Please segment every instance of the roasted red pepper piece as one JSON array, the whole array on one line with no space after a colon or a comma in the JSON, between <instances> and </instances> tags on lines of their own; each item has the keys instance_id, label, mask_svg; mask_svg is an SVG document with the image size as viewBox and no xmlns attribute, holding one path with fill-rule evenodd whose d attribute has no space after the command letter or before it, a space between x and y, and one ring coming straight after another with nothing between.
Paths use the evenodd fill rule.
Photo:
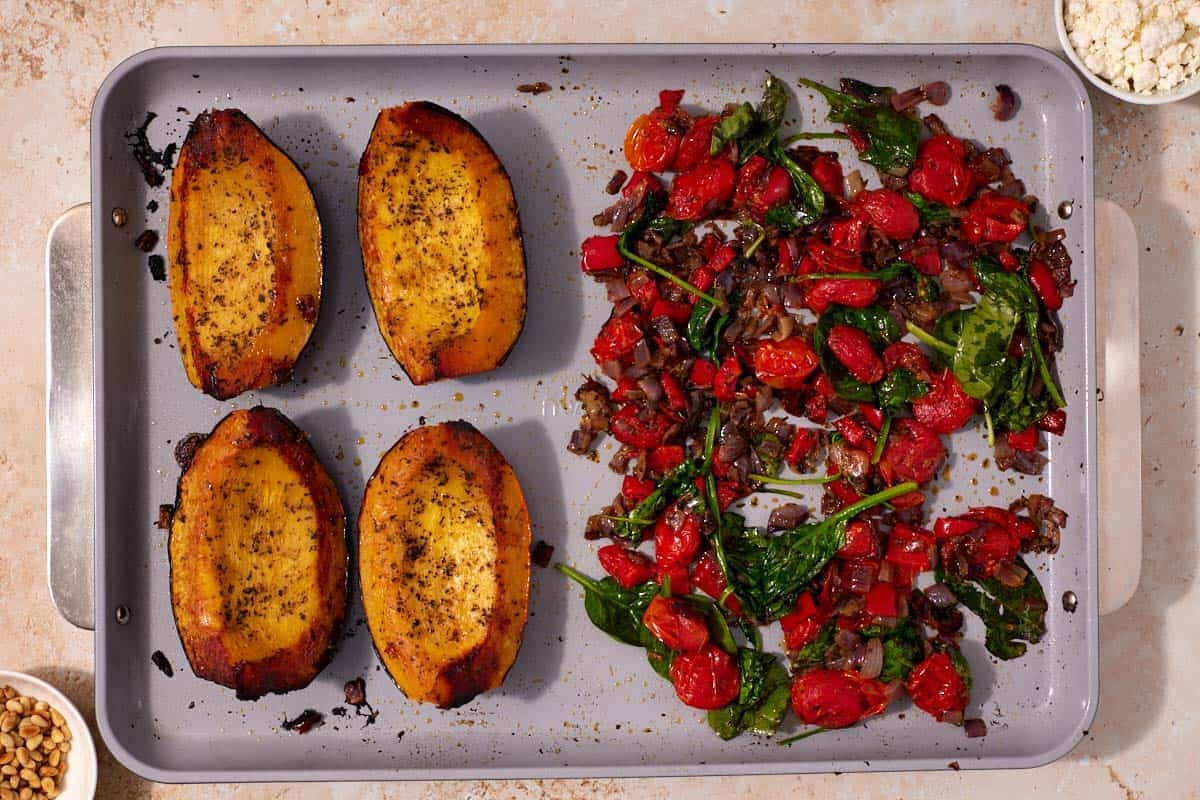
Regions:
<instances>
[{"instance_id":1,"label":"roasted red pepper piece","mask_svg":"<svg viewBox=\"0 0 1200 800\"><path fill-rule=\"evenodd\" d=\"M1059 310L1064 303L1059 289L1049 268L1044 262L1035 259L1030 262L1028 273L1029 281L1045 307L1049 310Z\"/></svg>"},{"instance_id":2,"label":"roasted red pepper piece","mask_svg":"<svg viewBox=\"0 0 1200 800\"><path fill-rule=\"evenodd\" d=\"M683 411L687 409L688 402L687 398L675 377L670 372L663 372L659 374L659 379L664 391L664 395L668 407L675 411Z\"/></svg>"},{"instance_id":3,"label":"roasted red pepper piece","mask_svg":"<svg viewBox=\"0 0 1200 800\"><path fill-rule=\"evenodd\" d=\"M658 304L661 298L655 278L648 272L644 270L632 270L625 282L631 295L643 310L650 311Z\"/></svg>"},{"instance_id":4,"label":"roasted red pepper piece","mask_svg":"<svg viewBox=\"0 0 1200 800\"><path fill-rule=\"evenodd\" d=\"M698 358L693 361L690 373L690 379L692 384L698 387L707 387L712 385L715 376L717 372L717 367L711 362L706 359Z\"/></svg>"},{"instance_id":5,"label":"roasted red pepper piece","mask_svg":"<svg viewBox=\"0 0 1200 800\"><path fill-rule=\"evenodd\" d=\"M862 218L856 217L851 219L835 220L829 224L829 236L831 245L853 253L861 253L864 249L866 244L867 224Z\"/></svg>"},{"instance_id":6,"label":"roasted red pepper piece","mask_svg":"<svg viewBox=\"0 0 1200 800\"><path fill-rule=\"evenodd\" d=\"M793 679L791 690L791 701L793 709L803 723L832 729L848 727L866 718L883 713L889 704L890 696L883 684L876 680L864 679L856 671L819 668L802 674Z\"/></svg>"},{"instance_id":7,"label":"roasted red pepper piece","mask_svg":"<svg viewBox=\"0 0 1200 800\"><path fill-rule=\"evenodd\" d=\"M710 642L699 650L691 653L681 653L673 659L669 673L678 698L686 705L696 708L710 710L723 707L737 698L740 688L740 671L732 656Z\"/></svg>"},{"instance_id":8,"label":"roasted red pepper piece","mask_svg":"<svg viewBox=\"0 0 1200 800\"><path fill-rule=\"evenodd\" d=\"M667 215L674 219L691 221L701 219L726 205L734 192L735 172L733 165L726 159L717 158L704 161L691 170L677 176L672 184L669 195Z\"/></svg>"},{"instance_id":9,"label":"roasted red pepper piece","mask_svg":"<svg viewBox=\"0 0 1200 800\"><path fill-rule=\"evenodd\" d=\"M858 449L866 449L873 445L873 441L868 438L866 429L853 417L844 416L832 423L835 430L840 433L847 443Z\"/></svg>"},{"instance_id":10,"label":"roasted red pepper piece","mask_svg":"<svg viewBox=\"0 0 1200 800\"><path fill-rule=\"evenodd\" d=\"M1008 444L1015 450L1022 452L1033 452L1037 450L1039 442L1038 429L1036 423L1019 432L1010 432L1006 434Z\"/></svg>"},{"instance_id":11,"label":"roasted red pepper piece","mask_svg":"<svg viewBox=\"0 0 1200 800\"><path fill-rule=\"evenodd\" d=\"M939 518L934 525L934 535L937 540L941 540L958 536L968 533L979 527L979 523L973 520L957 518Z\"/></svg>"},{"instance_id":12,"label":"roasted red pepper piece","mask_svg":"<svg viewBox=\"0 0 1200 800\"><path fill-rule=\"evenodd\" d=\"M966 145L962 140L947 135L931 137L920 145L914 167L908 176L910 188L927 199L952 207L960 205L970 196L976 185L975 175L966 164Z\"/></svg>"},{"instance_id":13,"label":"roasted red pepper piece","mask_svg":"<svg viewBox=\"0 0 1200 800\"><path fill-rule=\"evenodd\" d=\"M936 240L928 237L923 237L914 241L910 247L902 248L901 258L913 264L920 273L929 276L938 276L942 270L942 263L939 244Z\"/></svg>"},{"instance_id":14,"label":"roasted red pepper piece","mask_svg":"<svg viewBox=\"0 0 1200 800\"><path fill-rule=\"evenodd\" d=\"M845 543L842 548L838 550L837 556L844 559L850 559L866 557L875 557L877 553L877 544L873 526L865 520L853 520L847 525Z\"/></svg>"},{"instance_id":15,"label":"roasted red pepper piece","mask_svg":"<svg viewBox=\"0 0 1200 800\"><path fill-rule=\"evenodd\" d=\"M785 647L789 651L795 651L801 649L818 634L824 623L825 615L819 613L818 608L809 592L802 592L797 599L795 609L779 619L784 636Z\"/></svg>"},{"instance_id":16,"label":"roasted red pepper piece","mask_svg":"<svg viewBox=\"0 0 1200 800\"><path fill-rule=\"evenodd\" d=\"M910 201L897 192L889 189L865 190L854 199L852 206L855 215L865 219L890 239L896 241L911 239L920 227L919 213Z\"/></svg>"},{"instance_id":17,"label":"roasted red pepper piece","mask_svg":"<svg viewBox=\"0 0 1200 800\"><path fill-rule=\"evenodd\" d=\"M655 563L655 579L660 585L664 585L669 580L671 592L675 594L688 594L691 590L691 581L687 564L665 564Z\"/></svg>"},{"instance_id":18,"label":"roasted red pepper piece","mask_svg":"<svg viewBox=\"0 0 1200 800\"><path fill-rule=\"evenodd\" d=\"M722 362L713 379L713 389L714 395L718 401L727 402L731 401L735 398L738 380L742 371L742 366L736 355L730 355Z\"/></svg>"},{"instance_id":19,"label":"roasted red pepper piece","mask_svg":"<svg viewBox=\"0 0 1200 800\"><path fill-rule=\"evenodd\" d=\"M648 195L663 194L663 186L658 177L651 172L643 171L635 171L620 193L627 199L643 192Z\"/></svg>"},{"instance_id":20,"label":"roasted red pepper piece","mask_svg":"<svg viewBox=\"0 0 1200 800\"><path fill-rule=\"evenodd\" d=\"M880 581L873 584L866 594L864 608L866 614L872 617L878 617L893 618L897 616L897 597L895 588L891 583Z\"/></svg>"},{"instance_id":21,"label":"roasted red pepper piece","mask_svg":"<svg viewBox=\"0 0 1200 800\"><path fill-rule=\"evenodd\" d=\"M624 588L628 589L654 579L656 573L654 562L644 554L617 544L602 547L597 553L602 568L607 572Z\"/></svg>"},{"instance_id":22,"label":"roasted red pepper piece","mask_svg":"<svg viewBox=\"0 0 1200 800\"><path fill-rule=\"evenodd\" d=\"M931 532L897 522L888 538L888 544L885 560L892 564L919 574L932 568L932 560L930 555L934 542L934 536Z\"/></svg>"},{"instance_id":23,"label":"roasted red pepper piece","mask_svg":"<svg viewBox=\"0 0 1200 800\"><path fill-rule=\"evenodd\" d=\"M677 325L685 325L692 314L692 307L686 303L659 299L652 307L649 315L652 320L660 316L665 316Z\"/></svg>"},{"instance_id":24,"label":"roasted red pepper piece","mask_svg":"<svg viewBox=\"0 0 1200 800\"><path fill-rule=\"evenodd\" d=\"M819 435L816 430L809 428L797 428L784 456L785 463L794 470L798 468L802 460L808 456L816 447L819 441Z\"/></svg>"},{"instance_id":25,"label":"roasted red pepper piece","mask_svg":"<svg viewBox=\"0 0 1200 800\"><path fill-rule=\"evenodd\" d=\"M880 429L883 423L883 412L879 409L869 404L861 402L857 404L860 412L868 424L877 431Z\"/></svg>"},{"instance_id":26,"label":"roasted red pepper piece","mask_svg":"<svg viewBox=\"0 0 1200 800\"><path fill-rule=\"evenodd\" d=\"M651 470L659 474L665 474L683 462L685 458L684 448L680 445L665 445L653 448L648 455L648 464Z\"/></svg>"},{"instance_id":27,"label":"roasted red pepper piece","mask_svg":"<svg viewBox=\"0 0 1200 800\"><path fill-rule=\"evenodd\" d=\"M890 373L898 368L904 368L920 381L928 384L931 379L931 370L927 358L922 350L916 345L910 342L901 341L890 344L884 350L882 356L886 372Z\"/></svg>"},{"instance_id":28,"label":"roasted red pepper piece","mask_svg":"<svg viewBox=\"0 0 1200 800\"><path fill-rule=\"evenodd\" d=\"M819 359L807 340L800 336L792 336L777 342L769 339L760 342L755 350L753 359L755 375L762 383L777 389L798 389L804 386L807 379L819 367Z\"/></svg>"},{"instance_id":29,"label":"roasted red pepper piece","mask_svg":"<svg viewBox=\"0 0 1200 800\"><path fill-rule=\"evenodd\" d=\"M642 621L651 634L671 650L683 653L694 652L705 646L709 640L709 633L706 620L698 609L686 601L675 597L655 596L650 602L643 615Z\"/></svg>"},{"instance_id":30,"label":"roasted red pepper piece","mask_svg":"<svg viewBox=\"0 0 1200 800\"><path fill-rule=\"evenodd\" d=\"M610 318L603 326L590 351L597 364L602 366L605 362L614 361L628 363L642 335L642 331L635 318L630 313L621 316Z\"/></svg>"},{"instance_id":31,"label":"roasted red pepper piece","mask_svg":"<svg viewBox=\"0 0 1200 800\"><path fill-rule=\"evenodd\" d=\"M826 340L831 353L857 380L870 384L879 382L884 376L884 364L875 352L869 336L859 328L847 325L834 325L830 330Z\"/></svg>"},{"instance_id":32,"label":"roasted red pepper piece","mask_svg":"<svg viewBox=\"0 0 1200 800\"><path fill-rule=\"evenodd\" d=\"M624 259L619 252L617 246L619 235L606 235L604 236L593 236L584 240L581 246L581 269L586 274L619 269L624 263Z\"/></svg>"},{"instance_id":33,"label":"roasted red pepper piece","mask_svg":"<svg viewBox=\"0 0 1200 800\"><path fill-rule=\"evenodd\" d=\"M1010 243L1026 229L1029 217L1029 209L1021 200L989 191L981 194L970 206L967 214L961 221L960 228L963 239L973 244L987 243Z\"/></svg>"},{"instance_id":34,"label":"roasted red pepper piece","mask_svg":"<svg viewBox=\"0 0 1200 800\"><path fill-rule=\"evenodd\" d=\"M624 498L634 503L639 502L652 493L656 487L655 481L647 479L642 479L632 475L626 475L623 479L621 493Z\"/></svg>"},{"instance_id":35,"label":"roasted red pepper piece","mask_svg":"<svg viewBox=\"0 0 1200 800\"><path fill-rule=\"evenodd\" d=\"M916 706L930 714L938 721L943 721L949 713L960 718L969 698L968 689L955 668L949 655L943 652L935 652L914 667L905 682L905 688Z\"/></svg>"}]
</instances>

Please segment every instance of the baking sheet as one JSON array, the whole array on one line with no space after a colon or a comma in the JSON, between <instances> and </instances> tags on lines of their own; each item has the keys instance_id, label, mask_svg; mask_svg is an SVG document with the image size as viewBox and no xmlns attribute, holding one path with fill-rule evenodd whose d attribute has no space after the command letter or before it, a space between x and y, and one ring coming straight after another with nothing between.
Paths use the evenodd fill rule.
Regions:
<instances>
[{"instance_id":1,"label":"baking sheet","mask_svg":"<svg viewBox=\"0 0 1200 800\"><path fill-rule=\"evenodd\" d=\"M124 764L157 781L196 781L699 774L922 768L1031 766L1061 756L1078 740L1094 713L1097 692L1094 323L1090 104L1076 76L1050 53L1027 46L868 46L758 45L160 49L137 55L110 74L95 102L92 130L97 452L97 714L105 741ZM884 718L787 747L748 736L724 743L646 665L641 651L611 641L587 623L578 592L554 571L534 569L530 619L520 656L503 687L451 712L408 703L378 666L355 598L337 657L308 689L247 704L190 674L170 614L165 533L154 528L158 505L174 497L173 443L190 431L206 431L230 409L263 403L280 408L308 432L354 517L366 478L384 451L406 430L424 420L468 419L494 440L513 465L527 494L536 538L555 545L555 557L597 574L592 544L581 538L585 518L617 493L618 479L603 466L564 451L578 415L571 393L592 364L586 348L608 312L602 289L577 273L577 243L592 231L591 216L610 201L602 186L621 163L620 142L631 116L655 105L658 88L685 88L685 103L717 110L730 99L756 99L767 69L792 84L801 75L829 83L843 75L904 87L940 78L952 83L953 100L938 112L954 132L1008 148L1018 174L1049 208L1074 198L1077 211L1065 226L1080 287L1061 315L1069 336L1058 366L1071 408L1067 436L1050 441L1051 465L1043 478L1022 478L985 466L986 448L976 430L954 435L950 482L941 485L932 512L1010 500L1022 491L1050 492L1072 517L1059 554L1038 568L1050 605L1047 637L1018 662L993 664L976 623L964 649L976 676L973 704L990 726L987 738L975 740L900 703ZM166 283L154 282L132 241L145 226L165 233L166 190L145 187L123 139L151 109L161 115L149 129L155 146L181 140L193 115L208 107L240 107L302 166L315 192L325 231L326 293L313 343L299 360L294 383L220 404L189 387L175 350ZM528 257L529 313L525 331L505 367L491 374L415 388L406 381L377 333L365 292L354 226L356 165L378 109L413 99L433 100L467 117L488 139L509 170L521 210ZM344 681L362 674L379 715L376 725L332 716ZM988 106L995 82L1011 84L1023 101L1020 115L1007 125L993 122ZM326 725L304 737L280 731L280 721L310 707L326 713ZM790 112L805 129L823 128L824 106L803 93ZM175 678L163 676L149 659L160 648L175 665ZM1079 611L1067 615L1057 599L1068 589L1080 595ZM537 96L516 92L516 85L543 80L554 89ZM130 224L117 230L108 219L114 205L130 211ZM118 605L130 610L127 625L115 622ZM767 646L778 646L778 630L766 633Z\"/></svg>"}]
</instances>

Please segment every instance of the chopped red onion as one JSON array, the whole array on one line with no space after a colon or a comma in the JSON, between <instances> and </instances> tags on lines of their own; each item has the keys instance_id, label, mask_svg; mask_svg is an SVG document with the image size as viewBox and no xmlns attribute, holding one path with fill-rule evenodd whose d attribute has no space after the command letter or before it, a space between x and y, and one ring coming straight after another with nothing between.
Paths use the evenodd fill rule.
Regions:
<instances>
[{"instance_id":1,"label":"chopped red onion","mask_svg":"<svg viewBox=\"0 0 1200 800\"><path fill-rule=\"evenodd\" d=\"M805 299L803 287L799 284L790 282L784 286L782 293L782 297L785 308L792 309L798 309L804 306Z\"/></svg>"},{"instance_id":2,"label":"chopped red onion","mask_svg":"<svg viewBox=\"0 0 1200 800\"><path fill-rule=\"evenodd\" d=\"M903 111L915 106L925 98L922 88L915 88L903 92L892 94L890 98L891 107L896 111Z\"/></svg>"},{"instance_id":3,"label":"chopped red onion","mask_svg":"<svg viewBox=\"0 0 1200 800\"><path fill-rule=\"evenodd\" d=\"M934 583L923 592L932 605L939 608L946 608L952 606L957 603L957 598L945 583Z\"/></svg>"},{"instance_id":4,"label":"chopped red onion","mask_svg":"<svg viewBox=\"0 0 1200 800\"><path fill-rule=\"evenodd\" d=\"M860 644L861 638L858 634L851 630L839 628L835 636L834 643L840 649L846 651L851 651Z\"/></svg>"},{"instance_id":5,"label":"chopped red onion","mask_svg":"<svg viewBox=\"0 0 1200 800\"><path fill-rule=\"evenodd\" d=\"M995 87L997 93L996 97L991 106L995 120L1000 121L1008 121L1015 115L1017 104L1017 98L1011 87L1006 84L1000 84Z\"/></svg>"},{"instance_id":6,"label":"chopped red onion","mask_svg":"<svg viewBox=\"0 0 1200 800\"><path fill-rule=\"evenodd\" d=\"M793 528L803 523L809 516L809 510L797 503L787 503L776 508L771 512L768 522L768 527L773 530L781 530Z\"/></svg>"},{"instance_id":7,"label":"chopped red onion","mask_svg":"<svg viewBox=\"0 0 1200 800\"><path fill-rule=\"evenodd\" d=\"M645 338L641 338L637 343L634 349L633 356L633 361L636 366L644 366L650 363L651 357L649 346Z\"/></svg>"},{"instance_id":8,"label":"chopped red onion","mask_svg":"<svg viewBox=\"0 0 1200 800\"><path fill-rule=\"evenodd\" d=\"M882 641L878 638L872 638L867 640L860 668L860 676L866 679L877 679L882 672L884 655Z\"/></svg>"},{"instance_id":9,"label":"chopped red onion","mask_svg":"<svg viewBox=\"0 0 1200 800\"><path fill-rule=\"evenodd\" d=\"M631 296L628 296L623 299L616 301L613 307L613 317L619 317L626 315L636 304L636 299Z\"/></svg>"},{"instance_id":10,"label":"chopped red onion","mask_svg":"<svg viewBox=\"0 0 1200 800\"><path fill-rule=\"evenodd\" d=\"M963 724L965 734L967 738L978 738L987 736L987 729L986 724L981 718L967 719Z\"/></svg>"},{"instance_id":11,"label":"chopped red onion","mask_svg":"<svg viewBox=\"0 0 1200 800\"><path fill-rule=\"evenodd\" d=\"M661 383L657 377L651 375L647 375L638 381L638 386L644 393L649 404L656 405L662 400L663 394L663 388Z\"/></svg>"},{"instance_id":12,"label":"chopped red onion","mask_svg":"<svg viewBox=\"0 0 1200 800\"><path fill-rule=\"evenodd\" d=\"M940 721L957 725L963 723L964 714L962 710L957 709L944 712Z\"/></svg>"},{"instance_id":13,"label":"chopped red onion","mask_svg":"<svg viewBox=\"0 0 1200 800\"><path fill-rule=\"evenodd\" d=\"M606 292L609 302L616 303L630 297L630 292L625 280L621 278L617 277L605 281Z\"/></svg>"},{"instance_id":14,"label":"chopped red onion","mask_svg":"<svg viewBox=\"0 0 1200 800\"><path fill-rule=\"evenodd\" d=\"M875 571L873 566L868 563L857 563L850 569L847 588L852 592L858 594L866 594L871 588L875 581Z\"/></svg>"},{"instance_id":15,"label":"chopped red onion","mask_svg":"<svg viewBox=\"0 0 1200 800\"><path fill-rule=\"evenodd\" d=\"M619 380L622 376L622 366L617 360L609 360L601 363L601 369L604 374L613 380Z\"/></svg>"},{"instance_id":16,"label":"chopped red onion","mask_svg":"<svg viewBox=\"0 0 1200 800\"><path fill-rule=\"evenodd\" d=\"M935 81L923 85L921 89L926 99L932 104L936 106L943 106L948 102L950 93L950 87L948 83L944 81Z\"/></svg>"}]
</instances>

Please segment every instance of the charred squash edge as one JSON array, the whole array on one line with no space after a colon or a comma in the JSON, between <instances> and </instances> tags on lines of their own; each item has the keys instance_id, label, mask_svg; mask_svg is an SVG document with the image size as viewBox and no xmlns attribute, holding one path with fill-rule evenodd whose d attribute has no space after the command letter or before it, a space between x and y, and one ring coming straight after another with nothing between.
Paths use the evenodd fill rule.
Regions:
<instances>
[{"instance_id":1,"label":"charred squash edge","mask_svg":"<svg viewBox=\"0 0 1200 800\"><path fill-rule=\"evenodd\" d=\"M349 551L347 536L348 518L336 486L303 431L279 410L259 405L245 410L234 410L221 419L192 453L178 480L168 542L168 561L172 619L189 665L196 676L235 690L238 700L254 700L270 693L281 694L306 687L327 667L336 653L348 603ZM331 531L334 538L340 536L344 558L340 566L342 573L336 597L340 597L329 625L328 642L320 653L311 653L318 645L312 627L298 643L284 652L256 664L229 664L220 637L207 639L196 653L190 649L179 624L176 599L176 576L171 551L175 542L174 519L181 511L183 481L201 448L208 444L223 426L244 413L251 438L243 441L250 446L267 445L277 450L303 478L313 498L318 520L328 519L331 513L341 516L341 529ZM295 669L296 656L310 652L303 664L311 669ZM318 564L324 570L338 569L331 557ZM320 487L322 475L327 485Z\"/></svg>"},{"instance_id":2,"label":"charred squash edge","mask_svg":"<svg viewBox=\"0 0 1200 800\"><path fill-rule=\"evenodd\" d=\"M468 120L451 110L430 101L414 101L382 109L377 116L359 161L358 169L359 185L356 190L356 225L360 251L362 255L364 276L367 283L368 293L379 332L394 359L414 385L424 385L443 379L483 374L502 367L520 340L528 314L528 259L525 247L519 204L510 174L490 143ZM384 331L383 316L370 287L364 247L361 180L366 171L366 164L377 129L389 114L399 114L411 111L422 111L446 117L453 124L460 125L476 138L498 166L500 174L507 183L511 194L514 229L513 234L520 253L523 270L523 299L520 317L513 340L492 366L476 370L444 372L437 352L431 353L431 376L422 380L414 379L408 368L395 353Z\"/></svg>"},{"instance_id":3,"label":"charred squash edge","mask_svg":"<svg viewBox=\"0 0 1200 800\"><path fill-rule=\"evenodd\" d=\"M516 514L505 510L503 517L525 540L519 550L524 554L526 582L520 589L523 613L498 625L489 625L486 638L471 651L443 667L433 690L446 698L436 706L442 709L458 708L482 693L500 687L516 662L523 644L528 615L531 579L529 553L532 527L524 494L515 472L504 456L489 439L469 422L457 420L413 428L398 439L382 458L364 487L357 523L361 538L367 491L379 475L385 461L412 436L432 435L445 430L445 436L459 440L457 447L474 453L487 466L488 498L494 512L513 507L503 495L505 481L509 480L516 491L520 506ZM361 579L364 550L360 545L358 552L359 589L372 646L385 672L400 691L404 691L380 650L370 616L366 613L365 582ZM514 635L516 644L511 662L500 672L497 643L504 635ZM497 608L510 601L513 588L500 580L502 596L498 596Z\"/></svg>"},{"instance_id":4,"label":"charred squash edge","mask_svg":"<svg viewBox=\"0 0 1200 800\"><path fill-rule=\"evenodd\" d=\"M320 311L325 293L325 265L324 230L321 220L321 210L311 183L304 171L291 155L270 138L251 118L239 109L214 109L200 113L192 122L179 152L169 188L171 196L168 209L167 242L168 265L170 270L187 269L186 260L177 264L171 243L175 233L175 213L179 214L179 224L181 228L187 212L180 200L174 200L176 174L183 174L179 167L186 153L190 156L189 144L196 140L195 156L202 164L216 152L219 147L217 133L210 133L205 137L205 126L214 127L214 117L228 116L232 125L248 125L296 169L308 190L314 208L319 272L317 282L318 295L309 328L308 335L296 351L295 357L290 364L275 359L258 370L247 380L222 380L216 376L216 361L202 357L195 340L195 325L189 322L188 334L193 340L189 345L188 353L201 380L201 391L219 400L231 399L247 391L285 384L292 379L295 367L311 342L320 318ZM244 133L237 137L239 150L244 144ZM184 186L181 195L189 194ZM301 314L307 317L303 309L298 308ZM172 296L172 311L174 315L174 300ZM175 328L178 336L179 327L176 323Z\"/></svg>"}]
</instances>

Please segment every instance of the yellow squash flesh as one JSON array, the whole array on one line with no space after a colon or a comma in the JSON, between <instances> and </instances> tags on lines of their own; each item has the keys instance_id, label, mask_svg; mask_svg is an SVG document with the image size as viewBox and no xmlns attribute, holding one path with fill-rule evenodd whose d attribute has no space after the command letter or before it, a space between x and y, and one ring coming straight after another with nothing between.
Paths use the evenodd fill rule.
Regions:
<instances>
[{"instance_id":1,"label":"yellow squash flesh","mask_svg":"<svg viewBox=\"0 0 1200 800\"><path fill-rule=\"evenodd\" d=\"M366 280L379 327L388 347L414 384L488 371L502 364L521 332L526 310L526 271L519 216L509 177L491 147L467 121L433 103L417 102L381 111L359 165L358 228Z\"/></svg>"},{"instance_id":2,"label":"yellow squash flesh","mask_svg":"<svg viewBox=\"0 0 1200 800\"><path fill-rule=\"evenodd\" d=\"M413 429L386 454L367 485L359 518L359 568L363 601L369 629L382 663L402 691L411 699L445 708L462 705L481 692L500 686L519 650L528 611L530 523L521 488L511 468L489 440L466 422L455 422Z\"/></svg>"},{"instance_id":3,"label":"yellow squash flesh","mask_svg":"<svg viewBox=\"0 0 1200 800\"><path fill-rule=\"evenodd\" d=\"M259 407L230 413L197 449L180 479L170 535L171 593L176 625L194 674L236 690L239 698L252 699L269 692L285 692L308 685L328 660L345 610L347 572L344 511L335 487L301 431L276 410Z\"/></svg>"},{"instance_id":4,"label":"yellow squash flesh","mask_svg":"<svg viewBox=\"0 0 1200 800\"><path fill-rule=\"evenodd\" d=\"M192 385L221 400L251 390L289 381L295 362L312 334L319 309L323 274L321 228L314 197L299 168L242 112L235 110L214 110L197 116L181 149L172 177L168 231L169 283L178 344L187 376Z\"/></svg>"}]
</instances>

